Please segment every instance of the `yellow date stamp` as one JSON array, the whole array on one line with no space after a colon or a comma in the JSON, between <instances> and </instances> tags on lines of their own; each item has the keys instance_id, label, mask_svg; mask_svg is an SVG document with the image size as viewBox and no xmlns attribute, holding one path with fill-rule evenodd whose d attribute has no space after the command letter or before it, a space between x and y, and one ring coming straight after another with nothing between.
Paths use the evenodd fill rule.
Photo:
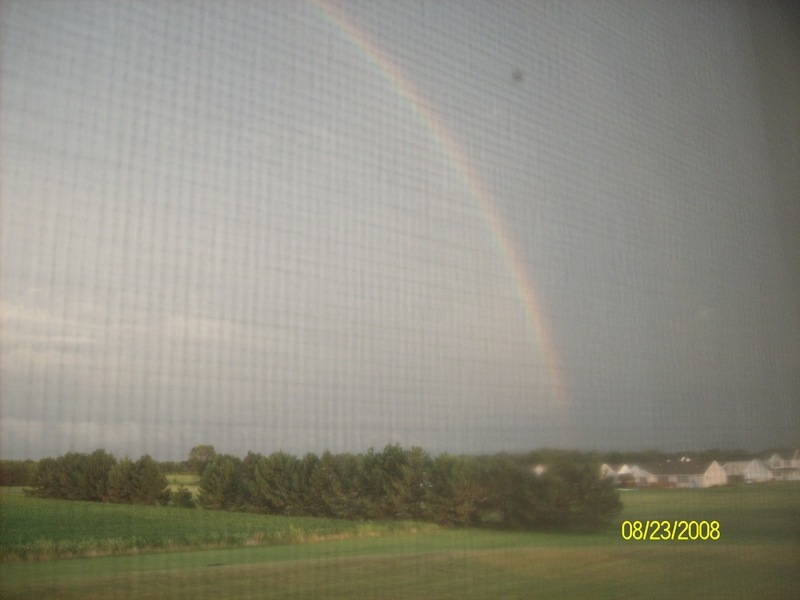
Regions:
<instances>
[{"instance_id":1,"label":"yellow date stamp","mask_svg":"<svg viewBox=\"0 0 800 600\"><path fill-rule=\"evenodd\" d=\"M622 540L630 541L705 541L709 540L716 541L720 539L721 533L719 521L673 520L627 520L622 522L621 529Z\"/></svg>"}]
</instances>

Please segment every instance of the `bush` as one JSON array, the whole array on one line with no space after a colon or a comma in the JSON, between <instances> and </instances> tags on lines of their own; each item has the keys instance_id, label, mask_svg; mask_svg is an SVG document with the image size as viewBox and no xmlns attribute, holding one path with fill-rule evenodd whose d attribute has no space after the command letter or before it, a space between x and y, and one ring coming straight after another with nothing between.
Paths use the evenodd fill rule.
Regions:
<instances>
[{"instance_id":1,"label":"bush","mask_svg":"<svg viewBox=\"0 0 800 600\"><path fill-rule=\"evenodd\" d=\"M172 495L171 502L173 506L184 508L195 509L196 504L191 491L181 485Z\"/></svg>"},{"instance_id":2,"label":"bush","mask_svg":"<svg viewBox=\"0 0 800 600\"><path fill-rule=\"evenodd\" d=\"M172 491L168 488L166 488L157 496L157 501L160 506L168 506L172 504L174 499Z\"/></svg>"}]
</instances>

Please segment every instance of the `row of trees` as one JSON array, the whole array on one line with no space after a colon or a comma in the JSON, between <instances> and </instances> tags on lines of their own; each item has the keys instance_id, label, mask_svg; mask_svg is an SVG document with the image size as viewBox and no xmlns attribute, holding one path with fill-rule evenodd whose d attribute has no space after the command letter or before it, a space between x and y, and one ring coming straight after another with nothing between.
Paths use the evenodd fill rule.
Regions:
<instances>
[{"instance_id":1,"label":"row of trees","mask_svg":"<svg viewBox=\"0 0 800 600\"><path fill-rule=\"evenodd\" d=\"M147 454L134 461L126 457L120 460L104 450L99 449L90 454L71 452L56 458L45 458L39 461L30 489L25 492L38 497L134 504L144 504L169 503L171 494L167 487L167 480L158 463Z\"/></svg>"},{"instance_id":2,"label":"row of trees","mask_svg":"<svg viewBox=\"0 0 800 600\"><path fill-rule=\"evenodd\" d=\"M30 460L0 460L0 486L27 486L32 484L35 478L37 470L37 461L28 459Z\"/></svg>"},{"instance_id":3,"label":"row of trees","mask_svg":"<svg viewBox=\"0 0 800 600\"><path fill-rule=\"evenodd\" d=\"M233 510L292 516L315 516L351 519L400 519L423 520L451 526L488 526L518 529L597 529L621 510L618 493L609 481L600 479L595 456L574 452L546 451L546 470L537 476L531 469L533 463L520 457L505 454L483 457L443 455L432 457L420 448L405 449L391 444L378 453L372 449L362 454L308 454L300 458L279 451L268 456L250 453L243 459L227 454L217 454L211 446L194 447L186 464L194 473L200 473L199 502L206 509ZM102 449L89 454L71 452L56 458L44 458L33 469L31 463L17 469L16 479L33 476L28 493L39 497L135 504L168 504L194 508L194 498L186 488L170 493L162 466L146 454L135 461L126 457L120 460Z\"/></svg>"},{"instance_id":4,"label":"row of trees","mask_svg":"<svg viewBox=\"0 0 800 600\"><path fill-rule=\"evenodd\" d=\"M512 456L472 457L443 455L433 458L419 448L405 449L391 444L379 452L371 450L363 454L307 454L302 459L280 452L266 456L250 453L243 459L230 455L213 455L202 468L199 502L204 508L251 511L269 514L319 516L352 519L413 519L458 526L489 526L520 529L595 529L610 520L621 508L617 492L609 482L600 479L598 464L588 455L577 453L559 453L539 477Z\"/></svg>"}]
</instances>

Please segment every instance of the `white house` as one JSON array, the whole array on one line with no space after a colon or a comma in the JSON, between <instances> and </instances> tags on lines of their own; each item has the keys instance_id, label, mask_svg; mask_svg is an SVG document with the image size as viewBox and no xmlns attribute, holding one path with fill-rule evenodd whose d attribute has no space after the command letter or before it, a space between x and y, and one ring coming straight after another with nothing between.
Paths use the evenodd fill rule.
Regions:
<instances>
[{"instance_id":1,"label":"white house","mask_svg":"<svg viewBox=\"0 0 800 600\"><path fill-rule=\"evenodd\" d=\"M694 461L685 458L677 461L668 461L649 468L649 472L655 477L655 484L664 487L687 488L705 488L727 484L727 475L724 469L715 461L708 462L704 461Z\"/></svg>"},{"instance_id":2,"label":"white house","mask_svg":"<svg viewBox=\"0 0 800 600\"><path fill-rule=\"evenodd\" d=\"M656 478L654 474L643 468L636 465L631 466L631 474L636 485L642 487L656 483Z\"/></svg>"},{"instance_id":3,"label":"white house","mask_svg":"<svg viewBox=\"0 0 800 600\"><path fill-rule=\"evenodd\" d=\"M615 483L624 487L640 487L649 485L656 482L655 477L648 471L636 465L629 465L625 464L619 465L610 465L605 463L600 467L601 477L613 477Z\"/></svg>"},{"instance_id":4,"label":"white house","mask_svg":"<svg viewBox=\"0 0 800 600\"><path fill-rule=\"evenodd\" d=\"M800 481L800 449L796 449L791 457L787 458L781 456L775 452L766 462L776 480L785 481Z\"/></svg>"},{"instance_id":5,"label":"white house","mask_svg":"<svg viewBox=\"0 0 800 600\"><path fill-rule=\"evenodd\" d=\"M774 479L772 471L760 460L754 459L749 461L733 461L726 463L723 467L730 481L740 481L748 483L768 481Z\"/></svg>"},{"instance_id":6,"label":"white house","mask_svg":"<svg viewBox=\"0 0 800 600\"><path fill-rule=\"evenodd\" d=\"M610 477L615 478L617 474L615 467L606 463L603 463L600 468L600 474L601 478L608 478Z\"/></svg>"}]
</instances>

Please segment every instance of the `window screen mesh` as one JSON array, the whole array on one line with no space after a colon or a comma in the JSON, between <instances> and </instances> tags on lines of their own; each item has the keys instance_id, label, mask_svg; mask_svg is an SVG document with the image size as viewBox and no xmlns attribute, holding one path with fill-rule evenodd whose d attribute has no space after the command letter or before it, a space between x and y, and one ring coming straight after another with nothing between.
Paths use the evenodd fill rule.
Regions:
<instances>
[{"instance_id":1,"label":"window screen mesh","mask_svg":"<svg viewBox=\"0 0 800 600\"><path fill-rule=\"evenodd\" d=\"M798 481L744 486L744 482L800 478L800 121L800 14L787 3L370 1L8 1L0 12L0 597L255 598L279 597L440 598L752 597L797 598ZM681 522L701 541L661 537ZM703 451L711 466L700 474L684 451ZM658 470L637 461L681 450ZM727 482L725 490L613 489L715 486Z\"/></svg>"},{"instance_id":2,"label":"window screen mesh","mask_svg":"<svg viewBox=\"0 0 800 600\"><path fill-rule=\"evenodd\" d=\"M722 4L494 3L5 2L2 13L2 454L15 459L103 447L121 454L181 458L195 443L210 442L227 451L358 451L395 442L439 452L489 452L546 446L592 448L762 447L791 442L798 429L798 316L796 135L797 59L786 22L746 6Z\"/></svg>"}]
</instances>

